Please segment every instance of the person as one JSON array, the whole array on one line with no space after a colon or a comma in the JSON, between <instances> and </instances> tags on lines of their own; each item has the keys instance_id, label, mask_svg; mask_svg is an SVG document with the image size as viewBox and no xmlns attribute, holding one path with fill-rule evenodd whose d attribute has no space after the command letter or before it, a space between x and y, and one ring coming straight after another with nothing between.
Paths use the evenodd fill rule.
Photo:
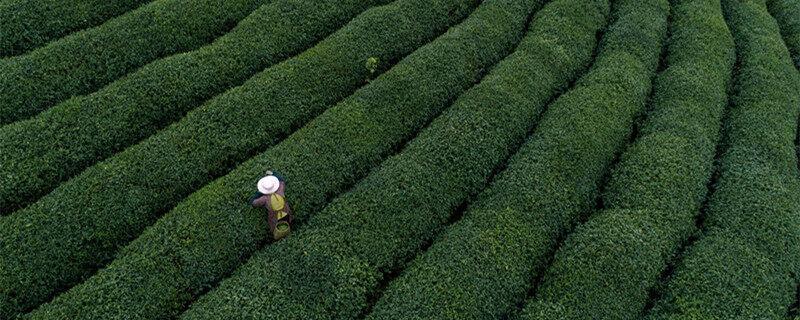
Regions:
<instances>
[{"instance_id":1,"label":"person","mask_svg":"<svg viewBox=\"0 0 800 320\"><path fill-rule=\"evenodd\" d=\"M283 177L276 173L268 171L266 176L262 177L257 183L257 191L250 200L251 205L256 208L265 208L268 212L268 222L271 236L277 241L289 235L293 218L291 209L285 197L286 181Z\"/></svg>"}]
</instances>

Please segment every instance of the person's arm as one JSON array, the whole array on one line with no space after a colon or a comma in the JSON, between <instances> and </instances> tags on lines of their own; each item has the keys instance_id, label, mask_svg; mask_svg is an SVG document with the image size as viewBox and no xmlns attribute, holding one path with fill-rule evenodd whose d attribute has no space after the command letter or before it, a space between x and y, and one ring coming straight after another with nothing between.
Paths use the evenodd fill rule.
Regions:
<instances>
[{"instance_id":1,"label":"person's arm","mask_svg":"<svg viewBox=\"0 0 800 320\"><path fill-rule=\"evenodd\" d=\"M249 199L250 204L254 207L260 207L266 205L265 200L263 197L264 194L257 192Z\"/></svg>"}]
</instances>

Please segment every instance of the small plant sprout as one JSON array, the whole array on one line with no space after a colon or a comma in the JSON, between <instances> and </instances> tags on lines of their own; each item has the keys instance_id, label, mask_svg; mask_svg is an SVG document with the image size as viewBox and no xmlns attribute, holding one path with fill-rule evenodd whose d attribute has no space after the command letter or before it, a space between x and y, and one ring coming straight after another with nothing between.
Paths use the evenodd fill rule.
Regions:
<instances>
[{"instance_id":1,"label":"small plant sprout","mask_svg":"<svg viewBox=\"0 0 800 320\"><path fill-rule=\"evenodd\" d=\"M380 59L376 57L371 57L367 59L366 64L366 68L369 72L369 77L371 80L375 74L378 68L380 63Z\"/></svg>"}]
</instances>

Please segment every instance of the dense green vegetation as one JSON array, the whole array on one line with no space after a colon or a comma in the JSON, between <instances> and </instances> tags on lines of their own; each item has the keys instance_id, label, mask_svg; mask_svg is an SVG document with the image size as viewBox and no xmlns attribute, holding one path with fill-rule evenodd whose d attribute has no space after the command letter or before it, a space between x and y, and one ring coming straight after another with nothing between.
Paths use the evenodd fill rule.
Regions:
<instances>
[{"instance_id":1,"label":"dense green vegetation","mask_svg":"<svg viewBox=\"0 0 800 320\"><path fill-rule=\"evenodd\" d=\"M562 319L763 319L800 320L800 46L800 1L789 0L0 0L0 319ZM295 215L290 236L271 241L266 210L249 205L258 180L272 169L288 181L286 197Z\"/></svg>"},{"instance_id":2,"label":"dense green vegetation","mask_svg":"<svg viewBox=\"0 0 800 320\"><path fill-rule=\"evenodd\" d=\"M368 11L339 32L307 52L266 71L245 84L211 101L174 126L112 159L91 168L38 202L0 221L0 259L7 268L0 269L0 292L9 305L19 305L11 310L22 309L84 278L113 257L118 247L137 236L140 231L187 194L225 171L227 167L281 138L338 99L359 87L369 75L365 67L366 58L375 55L388 60L397 59L425 42L468 14L477 2L454 0L429 3L427 9L420 9L420 0L405 0ZM354 0L349 7L339 0L330 14L354 14L364 5ZM243 105L261 106L271 105L269 113L259 108L242 108ZM321 1L306 1L314 8L320 8ZM259 133L267 130L275 132L271 138ZM323 68L332 71L323 73L311 72ZM119 201L122 194L126 196L125 201Z\"/></svg>"},{"instance_id":3,"label":"dense green vegetation","mask_svg":"<svg viewBox=\"0 0 800 320\"><path fill-rule=\"evenodd\" d=\"M100 273L35 312L34 317L51 318L70 317L80 314L102 319L123 315L130 317L155 318L181 311L181 306L228 274L263 243L265 233L263 212L242 205L254 190L254 183L269 168L277 168L290 181L289 196L299 200L292 203L298 218L302 220L323 206L325 201L362 177L385 156L397 148L478 79L483 71L509 52L519 37L499 37L522 32L529 8L516 8L520 13L512 18L490 21L498 15L484 9L430 44L416 51L391 70L328 111L278 145L193 195L147 230ZM358 26L365 22L382 28L374 21L390 21L403 16L420 18L417 23L430 19L443 19L442 11L464 16L477 3L460 1L402 0L385 9L377 9L358 18L352 25ZM409 36L420 32L410 25L398 25L384 33L396 38L402 33L389 33L394 29L407 29ZM423 92L416 89L419 83L430 89ZM423 11L421 3L429 4ZM180 261L176 265L167 261Z\"/></svg>"},{"instance_id":4,"label":"dense green vegetation","mask_svg":"<svg viewBox=\"0 0 800 320\"><path fill-rule=\"evenodd\" d=\"M48 42L81 29L98 25L108 19L126 12L152 0L125 0L117 1L95 0L73 0L69 1L57 0L8 0L0 4L0 30L4 30L0 34L0 58L14 55L18 55L43 45Z\"/></svg>"},{"instance_id":5,"label":"dense green vegetation","mask_svg":"<svg viewBox=\"0 0 800 320\"><path fill-rule=\"evenodd\" d=\"M312 217L307 226L291 238L268 247L260 252L215 290L205 296L183 316L188 319L214 319L224 314L239 318L279 314L290 319L351 318L363 312L369 298L378 288L378 280L400 267L447 222L454 210L484 185L490 176L526 135L539 108L522 108L516 113L513 103L506 108L496 108L490 101L503 101L515 91L505 91L517 77L517 63L502 63L484 81L459 99L454 106L437 119L398 155L389 159L351 191L332 201L323 211ZM649 84L648 69L654 68L658 58L660 35L643 32L652 38L650 49L637 52L651 64L638 62L630 53L627 60L640 67L640 74L628 75L624 72L614 72L614 78L628 76L642 81L632 81L640 85L622 88L623 95L638 96L642 106ZM546 115L539 130L543 143L557 143L558 138L571 123L551 120ZM615 49L629 46L613 36L606 38L606 47L622 56L628 52ZM601 82L602 71L581 80L587 89ZM624 141L625 129L608 130L610 135L619 134L618 140ZM628 123L632 122L636 107L636 102L627 109ZM574 110L565 106L557 117L572 115ZM292 273L291 279L269 270L286 270ZM621 30L617 35L640 29L615 26ZM606 55L612 65L616 67L619 60ZM587 138L579 131L573 131L576 137ZM502 223L493 217L488 224ZM620 114L619 121L625 122L625 116ZM597 142L609 142L598 136ZM577 102L564 105L577 106ZM533 40L535 46L543 45ZM508 102L526 101L513 99ZM522 49L528 48L523 41Z\"/></svg>"},{"instance_id":6,"label":"dense green vegetation","mask_svg":"<svg viewBox=\"0 0 800 320\"><path fill-rule=\"evenodd\" d=\"M733 39L725 23L719 1L695 0L673 1L666 68L655 80L651 109L636 141L622 156L620 163L616 165L603 197L606 210L595 213L569 236L556 254L535 294L538 318L559 319L640 319L650 294L676 251L696 229L695 220L703 203L711 177L723 112L727 105L727 92L735 59Z\"/></svg>"},{"instance_id":7,"label":"dense green vegetation","mask_svg":"<svg viewBox=\"0 0 800 320\"><path fill-rule=\"evenodd\" d=\"M764 0L723 0L723 6L727 20L735 39L739 67L735 82L735 92L729 118L725 125L725 150L720 162L720 177L710 201L705 224L705 235L689 248L670 280L664 296L652 312L651 319L783 319L796 298L795 276L800 268L800 246L800 186L795 149L798 115L800 111L800 75L793 66L787 48L781 40L777 23L768 15Z\"/></svg>"},{"instance_id":8,"label":"dense green vegetation","mask_svg":"<svg viewBox=\"0 0 800 320\"><path fill-rule=\"evenodd\" d=\"M269 66L303 50L334 31L369 6L389 2L388 0L348 1L277 0L261 7L242 22L234 30L211 45L198 50L157 61L91 95L70 100L31 120L0 128L0 213L7 213L31 203L86 167L149 135L225 89L241 84L251 76ZM220 150L195 140L195 148L186 148L185 138L197 139L196 132L236 128L252 129L260 117L239 112L256 113L254 108L242 109L242 105L278 105L282 103L327 105L350 93L363 83L365 76L364 60L373 55L391 60L409 49L415 42L400 42L405 35L398 35L397 43L382 45L390 36L379 32L377 26L363 30L352 29L290 63L263 73L246 84L209 102L213 110L225 108L221 115L207 115L192 128L185 128L181 138L174 137L176 145L149 151L150 155L139 155L140 160L168 164L175 159L166 159L163 153L169 151L191 153L203 148L211 152L233 151L226 148ZM417 42L431 38L448 24L440 22L429 30L421 22L418 28L408 32L420 32ZM206 135L208 139L245 139L235 135L239 132L228 132L229 136ZM301 119L308 118L299 110L289 115ZM219 163L205 163L217 170L224 169ZM141 170L126 164L118 170ZM148 169L164 175L153 163ZM142 176L140 181L150 181L152 176ZM251 94L270 89L270 94ZM371 22L362 22L361 29L365 29ZM288 125L296 126L299 121L289 121ZM258 136L248 132L250 141ZM460 18L455 14L444 21ZM306 70L307 74L289 71ZM174 187L163 185L165 191Z\"/></svg>"},{"instance_id":9,"label":"dense green vegetation","mask_svg":"<svg viewBox=\"0 0 800 320\"><path fill-rule=\"evenodd\" d=\"M391 158L348 193L336 199L324 210L311 218L309 225L289 240L268 247L255 256L231 278L193 307L184 318L215 318L228 314L237 317L263 317L274 313L293 319L319 318L326 316L337 318L352 318L364 311L368 297L377 284L374 277L391 269L410 254L444 222L455 207L484 183L491 173L514 148L531 126L530 119L536 116L537 107L520 113L502 114L526 87L507 86L511 80L507 75L520 73L517 67L526 69L524 65L503 61L477 86L461 97L398 155ZM484 3L474 15L478 23L525 20L516 13L533 6L533 2L490 1ZM282 270L287 267L301 272L293 273L292 278L274 282L279 275L263 271L276 268ZM492 96L503 103L496 108L486 103ZM240 284L247 284L243 290L233 289ZM486 34L484 40L493 38L492 34ZM505 93L516 93L507 99Z\"/></svg>"},{"instance_id":10,"label":"dense green vegetation","mask_svg":"<svg viewBox=\"0 0 800 320\"><path fill-rule=\"evenodd\" d=\"M97 27L74 33L24 55L0 60L0 125L28 118L70 97L90 93L153 60L171 54L196 48L212 40L232 28L236 23L262 4L274 0L157 0L111 20Z\"/></svg>"},{"instance_id":11,"label":"dense green vegetation","mask_svg":"<svg viewBox=\"0 0 800 320\"><path fill-rule=\"evenodd\" d=\"M509 162L508 169L499 175L492 187L483 193L459 221L445 232L426 253L415 259L400 277L391 283L368 319L382 319L410 315L420 319L443 318L475 319L494 318L513 312L513 307L523 301L537 273L543 266L558 237L577 219L580 213L593 204L602 175L631 131L634 118L643 109L650 87L650 81L658 62L662 39L665 34L668 8L666 1L654 1L644 4L632 1L614 1L613 22L606 31L597 60L591 71L579 81L577 85L550 106L533 136ZM583 19L562 19L566 21L587 21ZM585 10L585 2L577 7Z\"/></svg>"},{"instance_id":12,"label":"dense green vegetation","mask_svg":"<svg viewBox=\"0 0 800 320\"><path fill-rule=\"evenodd\" d=\"M767 0L768 10L778 22L784 41L791 53L796 67L800 70L800 1L788 0Z\"/></svg>"}]
</instances>

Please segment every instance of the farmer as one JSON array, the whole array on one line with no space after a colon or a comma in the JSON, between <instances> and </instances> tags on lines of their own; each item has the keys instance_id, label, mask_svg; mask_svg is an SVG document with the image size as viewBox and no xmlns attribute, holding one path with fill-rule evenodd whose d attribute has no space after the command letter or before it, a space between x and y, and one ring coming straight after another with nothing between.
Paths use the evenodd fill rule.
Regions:
<instances>
[{"instance_id":1,"label":"farmer","mask_svg":"<svg viewBox=\"0 0 800 320\"><path fill-rule=\"evenodd\" d=\"M268 170L267 175L257 182L257 191L250 201L252 206L257 208L260 207L266 208L268 212L268 223L272 237L276 240L286 237L291 231L292 214L289 205L286 201L285 196L285 192L286 182L281 176Z\"/></svg>"}]
</instances>

